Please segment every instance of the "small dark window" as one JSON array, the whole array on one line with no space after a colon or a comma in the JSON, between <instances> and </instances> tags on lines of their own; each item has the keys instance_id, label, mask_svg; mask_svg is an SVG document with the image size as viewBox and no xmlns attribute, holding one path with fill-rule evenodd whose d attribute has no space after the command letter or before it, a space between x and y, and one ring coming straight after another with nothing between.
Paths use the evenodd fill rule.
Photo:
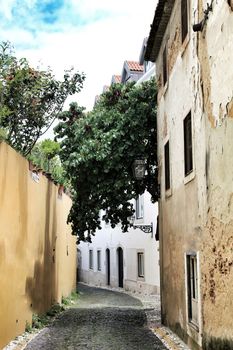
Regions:
<instances>
[{"instance_id":1,"label":"small dark window","mask_svg":"<svg viewBox=\"0 0 233 350\"><path fill-rule=\"evenodd\" d=\"M191 111L186 117L184 120L184 166L185 176L187 176L193 170L193 166L192 147L192 128Z\"/></svg>"},{"instance_id":2,"label":"small dark window","mask_svg":"<svg viewBox=\"0 0 233 350\"><path fill-rule=\"evenodd\" d=\"M165 85L167 81L167 55L166 48L165 46L163 53L163 85Z\"/></svg>"},{"instance_id":3,"label":"small dark window","mask_svg":"<svg viewBox=\"0 0 233 350\"><path fill-rule=\"evenodd\" d=\"M101 250L97 250L97 270L100 271L101 271Z\"/></svg>"},{"instance_id":4,"label":"small dark window","mask_svg":"<svg viewBox=\"0 0 233 350\"><path fill-rule=\"evenodd\" d=\"M89 269L93 269L93 250L89 250Z\"/></svg>"},{"instance_id":5,"label":"small dark window","mask_svg":"<svg viewBox=\"0 0 233 350\"><path fill-rule=\"evenodd\" d=\"M181 0L181 23L182 39L182 43L183 43L188 33L188 1L186 0Z\"/></svg>"},{"instance_id":6,"label":"small dark window","mask_svg":"<svg viewBox=\"0 0 233 350\"><path fill-rule=\"evenodd\" d=\"M192 293L192 298L196 299L196 281L195 277L196 273L196 262L195 258L192 258L191 261L191 274L192 280L191 278L192 284L192 289L191 287Z\"/></svg>"},{"instance_id":7,"label":"small dark window","mask_svg":"<svg viewBox=\"0 0 233 350\"><path fill-rule=\"evenodd\" d=\"M171 189L170 188L170 163L169 146L169 142L168 140L164 147L164 151L165 165L165 190Z\"/></svg>"},{"instance_id":8,"label":"small dark window","mask_svg":"<svg viewBox=\"0 0 233 350\"><path fill-rule=\"evenodd\" d=\"M140 252L141 253L137 253L138 259L138 277L144 277L144 253Z\"/></svg>"}]
</instances>

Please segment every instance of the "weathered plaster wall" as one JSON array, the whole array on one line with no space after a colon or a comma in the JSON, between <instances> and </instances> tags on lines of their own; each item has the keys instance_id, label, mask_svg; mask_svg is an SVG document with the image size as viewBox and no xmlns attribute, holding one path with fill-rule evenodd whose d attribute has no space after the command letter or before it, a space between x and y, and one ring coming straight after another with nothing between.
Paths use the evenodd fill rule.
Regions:
<instances>
[{"instance_id":1,"label":"weathered plaster wall","mask_svg":"<svg viewBox=\"0 0 233 350\"><path fill-rule=\"evenodd\" d=\"M161 199L159 205L161 236L160 240L161 266L162 315L164 323L171 327L194 349L201 345L202 324L200 307L198 313L199 326L198 330L190 325L187 312L187 299L186 252L197 252L199 260L203 259L200 254L203 227L206 221L206 207L205 144L205 122L202 111L203 105L200 80L200 67L196 53L197 45L197 37L191 29L191 23L196 23L198 19L197 0L189 3L189 18L190 26L188 35L183 43L181 43L180 11L181 1L176 1L173 10L161 47L157 62L157 78L161 80L162 72L162 55L165 45L167 45L168 81L165 87L161 86L158 96L159 107L158 112L158 149L160 170L161 192ZM193 143L193 172L185 178L184 169L184 146L183 121L190 110L192 115ZM171 187L170 191L165 191L164 146L169 139L170 149L170 161ZM199 295L200 304L201 306L201 295Z\"/></svg>"},{"instance_id":2,"label":"weathered plaster wall","mask_svg":"<svg viewBox=\"0 0 233 350\"><path fill-rule=\"evenodd\" d=\"M232 349L233 299L231 295L233 287L233 192L232 188L233 178L233 121L232 117L233 95L233 73L231 61L233 49L233 14L231 1L213 1L213 10L202 33L194 33L191 28L191 24L198 23L204 16L203 10L207 8L207 1L193 1L189 3L190 28L188 38L182 45L180 41L180 1L176 0L171 18L166 31L157 62L157 79L161 82L158 97L158 127L159 135L158 146L162 195L159 206L161 234L160 239L162 307L163 321L171 327L195 349L198 344L205 349ZM187 314L187 297L185 267L185 254L188 250L198 252L199 266L199 330L195 329L189 325ZM194 170L185 180L184 168L183 120L190 110L192 114ZM170 144L171 178L171 191L165 192L164 175L164 146L168 139ZM164 88L162 81L162 55L165 45L167 45L168 57L168 82Z\"/></svg>"},{"instance_id":3,"label":"weathered plaster wall","mask_svg":"<svg viewBox=\"0 0 233 350\"><path fill-rule=\"evenodd\" d=\"M70 229L66 224L66 219L72 202L64 193L59 200L57 194L57 187L44 176L40 176L40 180L38 184L31 178L31 174L28 168L28 162L6 144L0 142L0 286L0 300L1 304L0 311L0 348L24 331L26 322L31 322L32 313L43 313L55 302L60 302L62 296L67 296L75 288L76 270L76 249L75 240L70 233Z\"/></svg>"},{"instance_id":4,"label":"weathered plaster wall","mask_svg":"<svg viewBox=\"0 0 233 350\"><path fill-rule=\"evenodd\" d=\"M203 262L202 268L203 302L203 331L207 349L209 340L215 341L215 348L218 349L218 343L224 340L230 341L224 348L229 349L233 347L233 300L232 296L233 284L233 191L232 187L233 181L233 162L232 158L233 146L233 127L232 112L233 90L233 71L231 61L233 49L233 14L231 1L213 1L213 11L210 13L206 28L199 38L199 48L198 53L202 68L202 77L204 108L206 115L206 137L208 141L207 154L208 218L202 246ZM199 9L200 13L207 6L207 1L203 1Z\"/></svg>"}]
</instances>

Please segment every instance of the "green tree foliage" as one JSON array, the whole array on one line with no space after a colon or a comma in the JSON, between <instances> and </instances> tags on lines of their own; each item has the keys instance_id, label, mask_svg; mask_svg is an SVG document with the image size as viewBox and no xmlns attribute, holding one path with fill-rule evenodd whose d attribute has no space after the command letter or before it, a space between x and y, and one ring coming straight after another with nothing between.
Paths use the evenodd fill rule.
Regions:
<instances>
[{"instance_id":1,"label":"green tree foliage","mask_svg":"<svg viewBox=\"0 0 233 350\"><path fill-rule=\"evenodd\" d=\"M39 168L43 169L46 173L51 173L53 179L59 183L68 186L69 182L66 176L65 177L65 172L61 164L59 155L60 147L59 143L49 139L44 140L36 143L31 152L30 156L28 157L32 162L34 164Z\"/></svg>"},{"instance_id":2,"label":"green tree foliage","mask_svg":"<svg viewBox=\"0 0 233 350\"><path fill-rule=\"evenodd\" d=\"M44 140L36 143L36 144L32 150L31 154L28 158L36 165L40 168L47 172L51 171L50 170L50 163L49 165L50 160L57 156L59 152L60 148L60 147L59 143L49 139Z\"/></svg>"},{"instance_id":3,"label":"green tree foliage","mask_svg":"<svg viewBox=\"0 0 233 350\"><path fill-rule=\"evenodd\" d=\"M56 142L49 139L46 139L41 142L41 148L44 154L48 161L53 158L59 153L60 147L59 143ZM48 171L49 169L49 163L48 165Z\"/></svg>"},{"instance_id":4,"label":"green tree foliage","mask_svg":"<svg viewBox=\"0 0 233 350\"><path fill-rule=\"evenodd\" d=\"M24 155L28 155L38 139L51 125L63 107L64 103L68 96L80 91L84 80L84 74L74 73L72 69L65 71L63 81L56 80L50 69L45 70L35 69L30 66L26 59L18 59L15 57L9 42L0 44L0 124L1 134L6 133L6 141L13 147Z\"/></svg>"},{"instance_id":5,"label":"green tree foliage","mask_svg":"<svg viewBox=\"0 0 233 350\"><path fill-rule=\"evenodd\" d=\"M58 137L62 140L60 156L75 191L73 203L68 220L71 224L73 233L78 235L78 241L83 240L91 241L91 237L101 225L100 210L104 212L103 219L113 227L121 221L122 229L125 233L131 224L129 219L134 213L133 204L129 201L147 190L151 193L153 203L158 199L157 186L156 119L156 87L154 79L137 86L131 83L125 85L117 84L111 86L110 90L103 94L92 112L85 114L83 109L76 104L70 105L69 111L61 113L59 117L61 121L55 129ZM145 179L139 181L134 179L132 171L133 161L140 156L145 158L147 173Z\"/></svg>"}]
</instances>

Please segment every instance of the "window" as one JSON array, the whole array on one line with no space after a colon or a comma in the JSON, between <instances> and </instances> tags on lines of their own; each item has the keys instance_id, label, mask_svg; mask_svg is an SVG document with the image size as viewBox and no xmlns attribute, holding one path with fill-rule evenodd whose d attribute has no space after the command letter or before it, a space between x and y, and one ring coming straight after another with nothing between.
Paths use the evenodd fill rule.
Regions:
<instances>
[{"instance_id":1,"label":"window","mask_svg":"<svg viewBox=\"0 0 233 350\"><path fill-rule=\"evenodd\" d=\"M183 43L188 33L188 0L181 0L181 25L182 39L182 43Z\"/></svg>"},{"instance_id":2,"label":"window","mask_svg":"<svg viewBox=\"0 0 233 350\"><path fill-rule=\"evenodd\" d=\"M100 271L101 271L101 250L97 250L97 270Z\"/></svg>"},{"instance_id":3,"label":"window","mask_svg":"<svg viewBox=\"0 0 233 350\"><path fill-rule=\"evenodd\" d=\"M192 128L191 111L186 117L184 120L184 168L185 176L187 176L193 169L193 165L192 146Z\"/></svg>"},{"instance_id":4,"label":"window","mask_svg":"<svg viewBox=\"0 0 233 350\"><path fill-rule=\"evenodd\" d=\"M89 269L93 269L93 250L89 250Z\"/></svg>"},{"instance_id":5,"label":"window","mask_svg":"<svg viewBox=\"0 0 233 350\"><path fill-rule=\"evenodd\" d=\"M136 200L136 219L138 219L143 218L144 210L143 195L139 195Z\"/></svg>"},{"instance_id":6,"label":"window","mask_svg":"<svg viewBox=\"0 0 233 350\"><path fill-rule=\"evenodd\" d=\"M139 277L143 278L144 276L144 253L140 252L138 254L137 252L138 262L138 277Z\"/></svg>"},{"instance_id":7,"label":"window","mask_svg":"<svg viewBox=\"0 0 233 350\"><path fill-rule=\"evenodd\" d=\"M164 154L165 170L165 190L171 189L170 188L170 163L169 146L169 142L168 140L164 147Z\"/></svg>"},{"instance_id":8,"label":"window","mask_svg":"<svg viewBox=\"0 0 233 350\"><path fill-rule=\"evenodd\" d=\"M164 87L167 81L167 51L165 46L163 53L163 83Z\"/></svg>"},{"instance_id":9,"label":"window","mask_svg":"<svg viewBox=\"0 0 233 350\"><path fill-rule=\"evenodd\" d=\"M196 254L188 254L187 257L187 279L188 307L188 313L189 321L195 324L196 325L198 325L198 284L197 263L197 259Z\"/></svg>"}]
</instances>

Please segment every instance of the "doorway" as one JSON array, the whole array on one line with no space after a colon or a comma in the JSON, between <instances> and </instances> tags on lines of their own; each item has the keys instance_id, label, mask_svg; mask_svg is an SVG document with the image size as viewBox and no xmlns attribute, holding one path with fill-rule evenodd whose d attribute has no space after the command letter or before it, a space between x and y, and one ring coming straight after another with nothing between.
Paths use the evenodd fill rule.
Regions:
<instances>
[{"instance_id":1,"label":"doorway","mask_svg":"<svg viewBox=\"0 0 233 350\"><path fill-rule=\"evenodd\" d=\"M123 280L124 276L123 265L123 250L120 246L117 250L118 267L118 286L122 288L123 288Z\"/></svg>"},{"instance_id":2,"label":"doorway","mask_svg":"<svg viewBox=\"0 0 233 350\"><path fill-rule=\"evenodd\" d=\"M106 275L107 285L110 285L110 251L107 247L106 252Z\"/></svg>"}]
</instances>

